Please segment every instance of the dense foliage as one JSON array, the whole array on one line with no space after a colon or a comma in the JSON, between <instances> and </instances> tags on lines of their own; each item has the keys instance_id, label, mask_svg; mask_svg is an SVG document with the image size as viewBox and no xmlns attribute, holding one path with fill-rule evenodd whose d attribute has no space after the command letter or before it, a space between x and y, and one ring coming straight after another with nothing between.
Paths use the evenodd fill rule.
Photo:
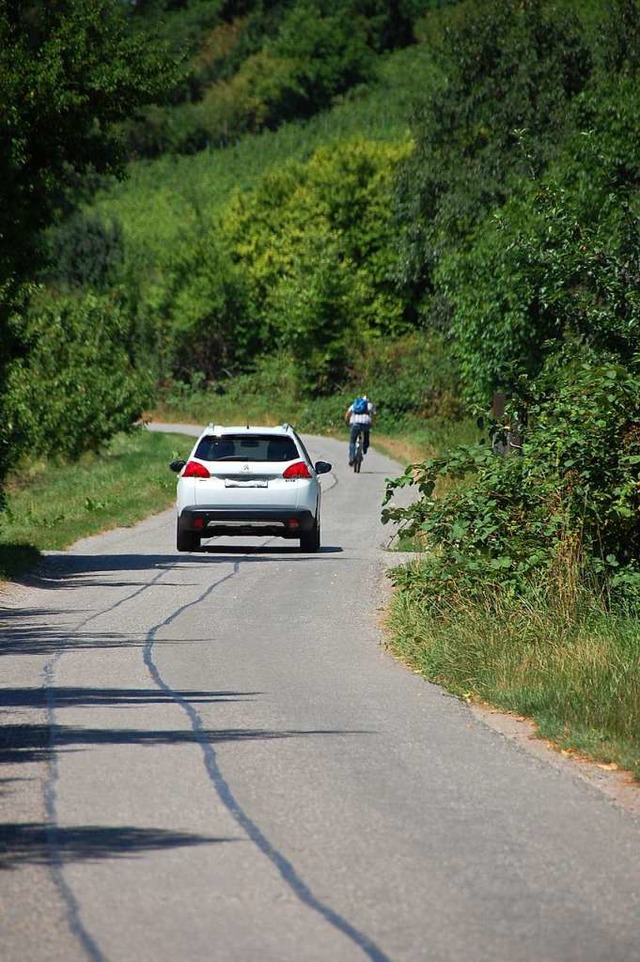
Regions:
<instances>
[{"instance_id":1,"label":"dense foliage","mask_svg":"<svg viewBox=\"0 0 640 962\"><path fill-rule=\"evenodd\" d=\"M429 105L431 122L419 117L416 147L398 197L406 217L406 262L427 320L448 330L467 399L479 409L488 408L493 392L505 392L518 431L519 454L502 459L486 442L407 469L405 476L388 487L389 500L397 487L417 483L420 496L410 510L388 507L386 517L399 520L433 552L419 573L400 576L437 606L451 591L524 593L544 587L551 595L586 581L611 600L635 599L638 586L640 458L640 398L638 376L638 261L639 241L637 105L640 93L637 50L638 6L625 0L610 6L592 33L577 30L575 19L543 3L504 5L488 1L457 9L462 19L448 40L449 82ZM507 85L505 72L517 59L520 79ZM452 134L448 137L436 111L444 110ZM448 493L437 497L441 478L450 478Z\"/></svg>"},{"instance_id":2,"label":"dense foliage","mask_svg":"<svg viewBox=\"0 0 640 962\"><path fill-rule=\"evenodd\" d=\"M122 5L114 0L99 0L91 4L73 0L52 4L41 2L16 3L4 1L0 5L0 274L0 417L4 426L0 444L0 486L9 460L14 460L28 440L27 426L42 413L43 397L47 397L49 443L55 446L58 437L75 431L75 439L61 442L61 451L78 451L89 437L85 424L77 432L73 426L75 407L68 407L72 394L62 399L55 395L66 386L85 381L89 373L84 366L93 359L91 350L81 358L66 349L66 340L91 343L96 337L94 312L84 311L82 301L57 321L58 337L37 319L27 320L30 285L42 258L41 231L77 201L80 188L89 185L81 176L123 172L126 155L112 126L138 105L158 98L175 84L175 65L148 35L130 33ZM135 411L135 377L130 389L123 369L124 385L119 377L115 396L101 390L107 433L123 419L113 416L110 409ZM124 350L119 330L105 325L101 336L101 356L112 361ZM105 437L104 427L98 429L98 437ZM66 319L74 318L68 330Z\"/></svg>"},{"instance_id":3,"label":"dense foliage","mask_svg":"<svg viewBox=\"0 0 640 962\"><path fill-rule=\"evenodd\" d=\"M14 360L8 367L5 404L7 416L4 427L13 458L74 457L88 450L95 450L117 432L129 430L152 398L152 383L148 372L133 364L131 321L119 303L111 296L87 294L83 297L63 296L39 306L36 302L26 316L14 315L11 323L25 348L24 356Z\"/></svg>"},{"instance_id":4,"label":"dense foliage","mask_svg":"<svg viewBox=\"0 0 640 962\"><path fill-rule=\"evenodd\" d=\"M555 153L570 122L569 105L590 80L593 59L578 18L568 10L535 0L521 4L492 0L462 4L446 15L433 39L433 51L442 73L442 83L422 100L414 118L415 151L407 163L398 189L398 203L405 229L404 281L412 283L423 310L436 324L444 312L430 275L444 253L466 247L469 235L483 218L502 204L521 181L537 177Z\"/></svg>"},{"instance_id":5,"label":"dense foliage","mask_svg":"<svg viewBox=\"0 0 640 962\"><path fill-rule=\"evenodd\" d=\"M417 485L421 497L408 509L386 507L385 518L400 520L406 534L425 538L439 548L424 565L425 599L437 607L453 592L515 594L546 584L551 592L567 591L578 583L607 584L608 593L620 597L620 587L640 586L640 569L637 562L640 545L640 423L638 417L639 373L574 344L553 357L530 390L527 428L521 455L500 458L487 443L468 446L407 469L404 475L388 484L388 496L406 485ZM457 482L445 497L437 497L436 484L444 477Z\"/></svg>"},{"instance_id":6,"label":"dense foliage","mask_svg":"<svg viewBox=\"0 0 640 962\"><path fill-rule=\"evenodd\" d=\"M141 112L126 125L130 147L138 156L154 156L165 151L194 152L209 146L227 146L246 133L276 128L290 119L307 118L330 106L335 100L355 86L371 80L379 53L414 43L414 24L420 12L429 6L429 0L309 0L286 0L207 3L201 1L184 4L185 10L178 16L172 3L136 4L137 13L159 20L169 20L178 24L178 37L192 54L187 82L177 86L174 95L177 102L170 109L154 107Z\"/></svg>"},{"instance_id":7,"label":"dense foliage","mask_svg":"<svg viewBox=\"0 0 640 962\"><path fill-rule=\"evenodd\" d=\"M175 68L148 35L130 33L121 5L113 0L98 0L90 4L75 0L52 4L32 0L27 3L5 3L0 4L0 101L2 105L2 123L0 127L0 182L3 188L0 209L0 277L4 279L13 272L28 269L39 229L52 221L64 199L64 192L76 183L79 172L122 172L126 155L112 125L143 103L159 98L174 82Z\"/></svg>"},{"instance_id":8,"label":"dense foliage","mask_svg":"<svg viewBox=\"0 0 640 962\"><path fill-rule=\"evenodd\" d=\"M222 221L222 235L228 239L235 262L242 265L249 286L250 314L266 351L270 343L295 363L301 393L329 393L344 379L350 356L372 337L398 335L407 329L403 300L392 284L395 262L394 231L390 213L392 173L408 147L361 142L347 143L332 151L318 150L306 164L292 163L266 177L252 194L235 194Z\"/></svg>"},{"instance_id":9,"label":"dense foliage","mask_svg":"<svg viewBox=\"0 0 640 962\"><path fill-rule=\"evenodd\" d=\"M75 455L93 418L98 440L136 418L154 384L170 395L202 385L219 392L262 385L331 418L341 396L363 382L378 398L381 425L489 409L494 392L504 393L522 443L517 456L500 458L487 441L409 468L397 485L417 485L414 506L385 509L430 550L428 562L404 575L418 594L434 601L454 586L471 594L557 591L582 578L609 599L632 598L637 578L640 403L637 345L639 315L640 11L637 0L513 0L394 0L242 0L138 0L133 4L34 3L0 5L0 85L4 96L1 286L28 279L5 313L5 444L14 456L41 446ZM130 184L102 183L98 201L85 201L98 173L122 172L128 150ZM167 59L151 36L162 35L173 53Z\"/></svg>"}]
</instances>

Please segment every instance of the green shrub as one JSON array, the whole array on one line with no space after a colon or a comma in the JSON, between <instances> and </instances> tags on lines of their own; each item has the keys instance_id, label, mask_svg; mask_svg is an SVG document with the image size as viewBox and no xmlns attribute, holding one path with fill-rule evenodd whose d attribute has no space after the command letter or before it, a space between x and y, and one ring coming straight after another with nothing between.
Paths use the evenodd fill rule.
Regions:
<instances>
[{"instance_id":1,"label":"green shrub","mask_svg":"<svg viewBox=\"0 0 640 962\"><path fill-rule=\"evenodd\" d=\"M407 418L453 420L458 419L463 413L457 372L451 349L442 338L432 333L416 332L400 338L372 340L361 352L354 354L349 377L350 386L358 392L366 390L375 401L380 423L385 430L406 422Z\"/></svg>"},{"instance_id":2,"label":"green shrub","mask_svg":"<svg viewBox=\"0 0 640 962\"><path fill-rule=\"evenodd\" d=\"M393 284L395 253L389 200L393 167L407 153L407 145L388 145L363 140L344 144L333 150L317 150L306 164L293 162L263 178L256 190L235 193L222 219L221 229L238 266L246 272L253 323L261 333L265 347L274 342L283 353L295 361L300 393L328 393L344 382L351 358L372 336L397 335L409 327L403 300Z\"/></svg>"},{"instance_id":3,"label":"green shrub","mask_svg":"<svg viewBox=\"0 0 640 962\"><path fill-rule=\"evenodd\" d=\"M419 576L430 604L441 605L452 592L477 596L490 590L500 594L520 594L542 586L548 592L570 598L585 580L618 602L628 588L636 589L640 543L640 376L613 361L582 348L568 348L560 360L554 357L531 393L521 456L499 457L487 443L464 447L443 456L407 468L403 476L387 485L387 503L397 488L416 485L419 496L410 507L385 507L384 519L398 521L407 536L419 536L430 553ZM437 497L436 483L444 477L458 482L441 497Z\"/></svg>"},{"instance_id":4,"label":"green shrub","mask_svg":"<svg viewBox=\"0 0 640 962\"><path fill-rule=\"evenodd\" d=\"M108 224L96 213L77 212L48 234L46 245L49 267L43 272L47 282L66 288L90 287L97 291L104 292L115 282L121 271L124 260L124 240L121 224L113 218Z\"/></svg>"},{"instance_id":5,"label":"green shrub","mask_svg":"<svg viewBox=\"0 0 640 962\"><path fill-rule=\"evenodd\" d=\"M27 352L9 366L3 414L6 434L14 463L21 456L35 458L50 456L74 457L87 450L96 450L117 431L129 430L151 400L151 382L147 373L136 366L128 349L131 334L128 319L118 304L108 297L89 294L77 299L69 296L39 304L35 303L25 315L14 319L13 324L19 328Z\"/></svg>"}]
</instances>

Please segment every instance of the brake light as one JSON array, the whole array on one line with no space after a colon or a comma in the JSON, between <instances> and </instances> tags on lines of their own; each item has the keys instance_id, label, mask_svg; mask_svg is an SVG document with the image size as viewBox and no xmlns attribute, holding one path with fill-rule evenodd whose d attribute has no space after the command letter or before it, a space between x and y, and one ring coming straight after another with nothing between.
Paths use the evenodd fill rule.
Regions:
<instances>
[{"instance_id":1,"label":"brake light","mask_svg":"<svg viewBox=\"0 0 640 962\"><path fill-rule=\"evenodd\" d=\"M198 462L194 461L189 461L184 470L182 477L209 478L211 475L207 468Z\"/></svg>"},{"instance_id":2,"label":"brake light","mask_svg":"<svg viewBox=\"0 0 640 962\"><path fill-rule=\"evenodd\" d=\"M287 479L302 478L311 479L311 474L308 467L304 461L298 461L288 466L283 473L283 478Z\"/></svg>"}]
</instances>

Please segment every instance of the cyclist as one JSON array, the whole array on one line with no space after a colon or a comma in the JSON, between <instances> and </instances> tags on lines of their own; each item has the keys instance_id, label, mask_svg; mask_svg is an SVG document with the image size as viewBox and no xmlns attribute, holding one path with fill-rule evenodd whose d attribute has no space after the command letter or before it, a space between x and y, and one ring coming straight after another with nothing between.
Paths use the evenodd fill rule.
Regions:
<instances>
[{"instance_id":1,"label":"cyclist","mask_svg":"<svg viewBox=\"0 0 640 962\"><path fill-rule=\"evenodd\" d=\"M349 465L352 466L354 461L356 440L359 434L363 434L363 454L366 454L369 447L371 426L375 419L375 408L365 393L357 397L347 409L344 416L346 423L350 425L349 452Z\"/></svg>"}]
</instances>

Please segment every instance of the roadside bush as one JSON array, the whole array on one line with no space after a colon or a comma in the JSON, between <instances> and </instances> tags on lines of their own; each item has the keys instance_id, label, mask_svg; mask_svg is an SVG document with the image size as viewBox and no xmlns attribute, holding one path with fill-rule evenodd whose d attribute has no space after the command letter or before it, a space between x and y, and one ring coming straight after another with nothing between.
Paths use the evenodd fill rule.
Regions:
<instances>
[{"instance_id":1,"label":"roadside bush","mask_svg":"<svg viewBox=\"0 0 640 962\"><path fill-rule=\"evenodd\" d=\"M354 356L349 380L356 392L366 390L375 401L379 418L385 429L402 424L407 418L456 420L465 413L460 398L460 386L454 359L450 347L435 333L415 332L400 338L389 339L383 338L372 340L362 351Z\"/></svg>"},{"instance_id":2,"label":"roadside bush","mask_svg":"<svg viewBox=\"0 0 640 962\"><path fill-rule=\"evenodd\" d=\"M13 325L19 328L27 352L9 365L3 413L4 427L14 462L22 456L32 458L51 456L75 457L87 450L97 450L103 442L119 431L129 431L151 399L151 381L145 371L137 368L126 346L130 336L128 319L118 304L108 297L89 294L79 299L67 296L45 304L34 303L26 315L13 318Z\"/></svg>"},{"instance_id":3,"label":"roadside bush","mask_svg":"<svg viewBox=\"0 0 640 962\"><path fill-rule=\"evenodd\" d=\"M522 456L499 457L488 444L468 445L447 455L409 466L402 477L387 484L387 506L398 488L415 485L420 497L407 508L385 506L383 519L398 521L407 536L421 538L428 553L417 577L424 590L425 603L437 607L453 594L480 596L490 590L498 595L525 594L534 587L570 599L585 582L617 602L637 591L640 547L640 376L610 358L576 346L565 350L561 360L554 357L531 393ZM436 484L444 477L457 482L443 497L437 497ZM401 575L411 580L411 572Z\"/></svg>"},{"instance_id":4,"label":"roadside bush","mask_svg":"<svg viewBox=\"0 0 640 962\"><path fill-rule=\"evenodd\" d=\"M175 244L169 277L165 276L166 287L162 303L158 307L158 314L163 317L166 334L162 350L165 356L165 371L173 377L189 381L192 372L201 371L207 380L215 381L246 368L261 344L260 332L248 317L248 291L243 273L231 260L217 236L216 231L201 225L200 231L192 235L187 243L182 239Z\"/></svg>"}]
</instances>

